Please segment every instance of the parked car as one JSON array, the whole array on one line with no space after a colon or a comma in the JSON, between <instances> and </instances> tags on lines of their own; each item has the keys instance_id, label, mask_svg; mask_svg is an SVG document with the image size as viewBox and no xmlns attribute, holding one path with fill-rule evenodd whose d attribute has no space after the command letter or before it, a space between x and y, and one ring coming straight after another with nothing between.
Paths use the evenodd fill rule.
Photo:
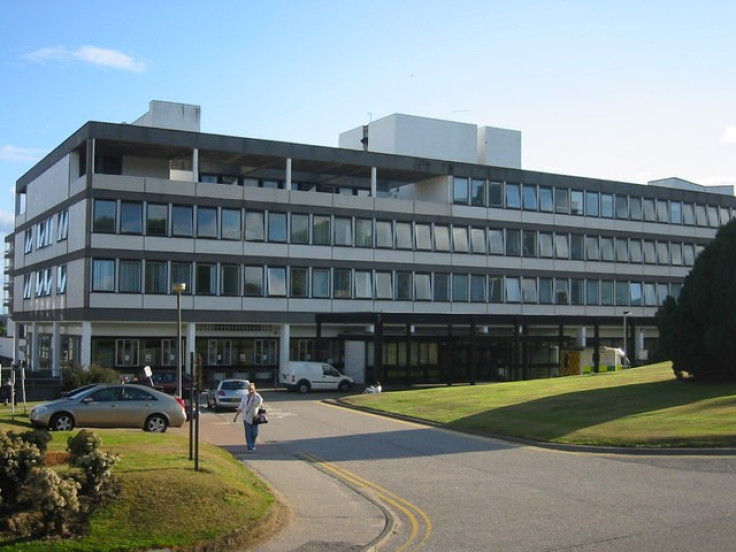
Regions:
<instances>
[{"instance_id":1,"label":"parked car","mask_svg":"<svg viewBox=\"0 0 736 552\"><path fill-rule=\"evenodd\" d=\"M156 389L172 395L176 394L177 390L177 372L159 372L152 375L153 386ZM192 376L186 373L182 373L182 394L187 398L191 396L192 382Z\"/></svg>"},{"instance_id":2,"label":"parked car","mask_svg":"<svg viewBox=\"0 0 736 552\"><path fill-rule=\"evenodd\" d=\"M218 382L215 388L207 391L207 407L216 411L223 408L236 409L241 400L247 393L250 382L246 379L225 379Z\"/></svg>"},{"instance_id":3,"label":"parked car","mask_svg":"<svg viewBox=\"0 0 736 552\"><path fill-rule=\"evenodd\" d=\"M79 391L62 398L40 404L33 408L30 414L30 422L37 428L61 431L67 431L77 427L114 428L140 428L146 431L164 433L168 427L180 427L187 420L182 400L148 387L134 384L101 384L84 388Z\"/></svg>"},{"instance_id":4,"label":"parked car","mask_svg":"<svg viewBox=\"0 0 736 552\"><path fill-rule=\"evenodd\" d=\"M344 375L331 365L323 362L289 361L281 371L279 381L290 391L295 390L303 394L313 390L337 390L341 392L347 392L352 388L354 381L351 377Z\"/></svg>"}]
</instances>

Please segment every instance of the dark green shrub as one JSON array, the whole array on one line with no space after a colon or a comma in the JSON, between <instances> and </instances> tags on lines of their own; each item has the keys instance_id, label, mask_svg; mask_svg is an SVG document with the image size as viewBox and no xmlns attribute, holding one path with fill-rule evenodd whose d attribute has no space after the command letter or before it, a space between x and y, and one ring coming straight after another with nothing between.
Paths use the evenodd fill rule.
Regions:
<instances>
[{"instance_id":1,"label":"dark green shrub","mask_svg":"<svg viewBox=\"0 0 736 552\"><path fill-rule=\"evenodd\" d=\"M48 444L52 439L51 434L46 430L33 429L19 434L20 439L27 443L36 445L42 454L46 453Z\"/></svg>"},{"instance_id":2,"label":"dark green shrub","mask_svg":"<svg viewBox=\"0 0 736 552\"><path fill-rule=\"evenodd\" d=\"M113 383L120 382L120 374L114 369L94 364L88 368L84 368L80 366L73 366L62 369L62 390L66 391L71 390L84 385L95 383Z\"/></svg>"},{"instance_id":3,"label":"dark green shrub","mask_svg":"<svg viewBox=\"0 0 736 552\"><path fill-rule=\"evenodd\" d=\"M52 469L45 467L36 467L31 472L21 492L19 499L30 504L32 510L40 514L40 527L41 535L66 537L73 534L72 527L79 523L80 503L78 495L79 484L71 478L64 478L60 476Z\"/></svg>"},{"instance_id":4,"label":"dark green shrub","mask_svg":"<svg viewBox=\"0 0 736 552\"><path fill-rule=\"evenodd\" d=\"M99 435L89 430L84 429L79 431L76 435L68 437L67 442L67 449L70 454L70 463L74 464L76 458L78 458L88 454L98 449L102 443L102 440Z\"/></svg>"},{"instance_id":5,"label":"dark green shrub","mask_svg":"<svg viewBox=\"0 0 736 552\"><path fill-rule=\"evenodd\" d=\"M24 442L18 435L12 435L0 430L0 496L2 496L2 503L0 503L0 512L12 511L16 507L20 491L32 469L43 464L43 455L36 445Z\"/></svg>"}]
</instances>

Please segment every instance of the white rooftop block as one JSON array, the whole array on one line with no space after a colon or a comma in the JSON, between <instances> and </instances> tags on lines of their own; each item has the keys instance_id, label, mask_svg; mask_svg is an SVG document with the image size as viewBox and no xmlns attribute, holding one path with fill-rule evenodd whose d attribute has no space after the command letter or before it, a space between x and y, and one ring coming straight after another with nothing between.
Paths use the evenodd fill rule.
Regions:
<instances>
[{"instance_id":1,"label":"white rooftop block","mask_svg":"<svg viewBox=\"0 0 736 552\"><path fill-rule=\"evenodd\" d=\"M149 105L149 111L132 123L134 125L167 129L200 132L201 106L180 103L152 100Z\"/></svg>"}]
</instances>

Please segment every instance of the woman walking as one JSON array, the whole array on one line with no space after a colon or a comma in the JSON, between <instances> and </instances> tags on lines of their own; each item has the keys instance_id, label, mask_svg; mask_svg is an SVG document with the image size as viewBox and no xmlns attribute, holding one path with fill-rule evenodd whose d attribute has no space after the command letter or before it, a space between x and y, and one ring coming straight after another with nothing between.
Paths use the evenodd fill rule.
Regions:
<instances>
[{"instance_id":1,"label":"woman walking","mask_svg":"<svg viewBox=\"0 0 736 552\"><path fill-rule=\"evenodd\" d=\"M240 414L243 413L243 420L245 431L247 450L248 453L254 453L256 441L258 434L259 426L253 423L253 417L257 414L263 403L263 399L256 391L255 384L250 383L247 394L241 400L237 408L233 421L236 422Z\"/></svg>"}]
</instances>

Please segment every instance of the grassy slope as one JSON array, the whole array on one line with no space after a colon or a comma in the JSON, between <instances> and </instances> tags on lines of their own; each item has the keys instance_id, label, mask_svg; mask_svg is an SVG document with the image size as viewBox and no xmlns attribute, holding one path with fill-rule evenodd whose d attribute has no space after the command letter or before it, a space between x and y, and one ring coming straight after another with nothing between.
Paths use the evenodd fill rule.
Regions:
<instances>
[{"instance_id":1,"label":"grassy slope","mask_svg":"<svg viewBox=\"0 0 736 552\"><path fill-rule=\"evenodd\" d=\"M53 542L53 550L63 552L155 549L166 547L196 549L198 545L209 542L210 550L217 550L218 542L245 543L260 529L262 522L268 519L274 499L265 485L224 449L204 444L200 445L200 471L195 471L189 457L188 439L182 436L151 434L140 431L114 430L96 430L103 438L103 449L119 454L121 459L113 471L121 478L123 489L121 496L111 505L93 516L90 534L81 539ZM40 542L23 543L0 539L0 548L22 551L49 550L49 544ZM77 432L52 433L54 439L48 450L65 450L67 436ZM15 428L7 423L6 410L0 414L0 429L12 429L18 432L25 430L16 417Z\"/></svg>"},{"instance_id":2,"label":"grassy slope","mask_svg":"<svg viewBox=\"0 0 736 552\"><path fill-rule=\"evenodd\" d=\"M357 396L348 399L352 404L495 434L562 443L629 446L691 447L696 446L736 446L736 384L704 384L676 381L669 362L614 373L506 383L445 387Z\"/></svg>"}]
</instances>

